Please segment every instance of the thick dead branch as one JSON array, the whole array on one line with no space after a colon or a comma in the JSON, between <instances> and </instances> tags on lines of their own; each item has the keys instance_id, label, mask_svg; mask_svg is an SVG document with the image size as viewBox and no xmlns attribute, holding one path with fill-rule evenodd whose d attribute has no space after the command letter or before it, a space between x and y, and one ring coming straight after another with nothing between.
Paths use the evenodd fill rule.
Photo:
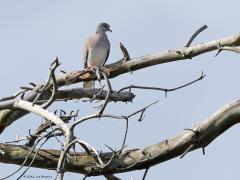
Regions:
<instances>
[{"instance_id":1,"label":"thick dead branch","mask_svg":"<svg viewBox=\"0 0 240 180\"><path fill-rule=\"evenodd\" d=\"M23 100L19 100L15 102L13 106L16 108L22 109L35 114L39 116L52 122L57 125L59 129L61 129L65 132L69 131L67 126L62 119L58 118L59 117L42 108L42 107L38 105L34 105L31 103Z\"/></svg>"},{"instance_id":2,"label":"thick dead branch","mask_svg":"<svg viewBox=\"0 0 240 180\"><path fill-rule=\"evenodd\" d=\"M72 88L74 89L58 90L56 93L55 97L57 101L78 99L85 98L93 98L93 97L98 100L102 100L106 99L108 93L105 89L99 93L99 89L93 89L93 90L82 88ZM13 100L11 101L0 105L0 109L8 109L0 111L0 133L9 125L17 119L23 116L28 113L28 112L21 110L11 110L15 101ZM133 93L129 92L122 92L120 93L116 92L112 92L109 97L109 101L119 102L117 101L125 102L130 102L134 99L135 95ZM45 102L50 98L51 94L52 93L48 92L42 97L42 100L38 101L40 105L41 104Z\"/></svg>"},{"instance_id":3,"label":"thick dead branch","mask_svg":"<svg viewBox=\"0 0 240 180\"><path fill-rule=\"evenodd\" d=\"M76 99L87 98L91 99L93 98L97 100L105 100L108 92L106 90L102 90L99 94L99 89L95 89L91 90L92 89L79 88L76 88L72 89L58 90L56 97L57 100L67 100ZM136 96L132 93L125 92L123 93L118 94L117 92L112 92L109 97L109 101L119 102L117 101L126 102L131 102L134 98Z\"/></svg>"},{"instance_id":4,"label":"thick dead branch","mask_svg":"<svg viewBox=\"0 0 240 180\"><path fill-rule=\"evenodd\" d=\"M111 174L142 169L146 169L146 168L154 165L182 155L189 147L194 146L193 150L207 146L216 138L232 126L240 122L240 101L236 101L228 104L201 123L191 129L199 134L196 136L192 131L184 131L174 137L165 140L157 144L140 149L136 149L124 151L120 155L116 157L104 168L100 171L93 171L93 165L95 161L92 157L85 153L76 153L76 159L74 153L70 152L71 161L65 167L66 171L88 174L88 176L94 176L107 174ZM0 147L1 152L0 157L0 162L20 165L24 160L22 155L29 151L29 148L25 146L19 146L7 144L1 144ZM48 169L55 169L59 159L60 151L54 150L39 150L38 154L35 160L31 166ZM112 157L113 153L101 153L101 158L105 163ZM29 157L30 161L33 157L32 155ZM15 157L18 152L19 158Z\"/></svg>"},{"instance_id":5,"label":"thick dead branch","mask_svg":"<svg viewBox=\"0 0 240 180\"><path fill-rule=\"evenodd\" d=\"M197 45L189 47L185 47L164 52L156 53L147 55L137 58L132 59L129 61L123 61L121 60L115 63L107 65L104 69L105 73L107 74L109 79L120 75L126 73L155 65L182 60L190 60L188 59L202 54L219 49L219 47L235 47L240 45L240 33L236 33L235 35L225 38L211 41ZM56 83L58 87L80 82L84 81L95 80L97 79L96 75L84 70L82 71L75 71L67 73L61 75L56 78ZM9 125L16 120L22 116L26 115L26 112L21 110L8 110L11 108L11 104L6 104L5 108L0 108L5 110L0 111L0 133ZM39 92L35 91L25 98L23 99L27 101L31 101L36 98L37 93ZM34 89L39 90L39 86L35 86Z\"/></svg>"},{"instance_id":6,"label":"thick dead branch","mask_svg":"<svg viewBox=\"0 0 240 180\"><path fill-rule=\"evenodd\" d=\"M177 49L146 55L138 58L134 58L129 61L123 62L121 60L115 63L111 64L105 66L105 71L108 75L108 79L113 78L122 74L141 69L149 67L155 65L166 63L182 60L189 60L189 57L192 58L199 55L212 51L219 49L219 44L221 44L221 47L230 46L240 46L240 33L236 33L235 35L229 37L211 41L197 45L189 47L185 47ZM70 80L75 79L75 83L84 81L89 80L96 80L97 78L95 74L87 73L83 74L84 71L74 71L74 72L63 74L57 78L57 82L58 86L62 86L66 84Z\"/></svg>"}]
</instances>

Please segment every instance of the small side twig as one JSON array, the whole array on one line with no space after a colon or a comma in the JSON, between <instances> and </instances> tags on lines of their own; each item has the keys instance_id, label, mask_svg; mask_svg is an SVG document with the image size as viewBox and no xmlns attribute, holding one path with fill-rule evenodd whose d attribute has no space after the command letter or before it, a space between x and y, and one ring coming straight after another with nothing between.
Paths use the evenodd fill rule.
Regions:
<instances>
[{"instance_id":1,"label":"small side twig","mask_svg":"<svg viewBox=\"0 0 240 180\"><path fill-rule=\"evenodd\" d=\"M49 135L50 134L46 134L46 135L42 137L35 143L33 147L31 147L27 154L23 155L26 156L24 161L22 163L20 167L18 168L13 172L7 176L2 178L0 178L2 180L8 179L9 178L21 170L27 162L28 158L31 154L42 139ZM17 156L16 158L18 158Z\"/></svg>"},{"instance_id":2,"label":"small side twig","mask_svg":"<svg viewBox=\"0 0 240 180\"><path fill-rule=\"evenodd\" d=\"M124 149L126 142L128 130L129 122L128 123L129 119L127 117L125 120L126 122L125 131L123 140L121 148L121 151Z\"/></svg>"},{"instance_id":3,"label":"small side twig","mask_svg":"<svg viewBox=\"0 0 240 180\"><path fill-rule=\"evenodd\" d=\"M50 65L54 67L50 68L49 76L47 82L39 89L37 90L40 90L40 94L39 92L38 94L34 100L33 103L33 105L37 103L37 102L43 94L48 87L49 87L51 80L53 80L53 75L55 79L55 77L54 72L56 68L60 65L58 58L58 57L53 61L54 62ZM47 103L45 104L49 105L50 101Z\"/></svg>"},{"instance_id":4,"label":"small side twig","mask_svg":"<svg viewBox=\"0 0 240 180\"><path fill-rule=\"evenodd\" d=\"M145 180L148 172L150 168L151 167L147 167L145 170L142 180Z\"/></svg>"},{"instance_id":5,"label":"small side twig","mask_svg":"<svg viewBox=\"0 0 240 180\"><path fill-rule=\"evenodd\" d=\"M189 47L193 41L200 33L206 29L207 29L208 26L206 25L204 25L201 27L196 31L195 31L187 42L184 47Z\"/></svg>"},{"instance_id":6,"label":"small side twig","mask_svg":"<svg viewBox=\"0 0 240 180\"><path fill-rule=\"evenodd\" d=\"M180 157L181 160L187 153L191 151L195 148L195 144L191 144L186 150Z\"/></svg>"},{"instance_id":7,"label":"small side twig","mask_svg":"<svg viewBox=\"0 0 240 180\"><path fill-rule=\"evenodd\" d=\"M112 174L108 174L103 176L108 180L121 180L121 179L117 177Z\"/></svg>"},{"instance_id":8,"label":"small side twig","mask_svg":"<svg viewBox=\"0 0 240 180\"><path fill-rule=\"evenodd\" d=\"M120 42L120 48L123 54L123 59L121 60L125 61L129 61L131 59L127 50L125 46Z\"/></svg>"},{"instance_id":9,"label":"small side twig","mask_svg":"<svg viewBox=\"0 0 240 180\"><path fill-rule=\"evenodd\" d=\"M6 97L2 97L0 98L0 102L14 99L21 94L27 91L28 90L19 90L19 91L10 96Z\"/></svg>"},{"instance_id":10,"label":"small side twig","mask_svg":"<svg viewBox=\"0 0 240 180\"><path fill-rule=\"evenodd\" d=\"M29 164L22 174L17 178L17 180L21 179L21 178L29 169L33 163L38 153L38 152L47 141L48 139L47 137L45 140L36 151L34 155L34 156Z\"/></svg>"},{"instance_id":11,"label":"small side twig","mask_svg":"<svg viewBox=\"0 0 240 180\"><path fill-rule=\"evenodd\" d=\"M102 72L103 75L107 85L108 91L104 104L103 103L102 107L98 113L100 115L102 115L109 101L110 96L112 91L112 88L109 80L105 72Z\"/></svg>"},{"instance_id":12,"label":"small side twig","mask_svg":"<svg viewBox=\"0 0 240 180\"><path fill-rule=\"evenodd\" d=\"M57 86L55 74L55 70L60 64L58 60L58 58L56 58L56 60L52 63L53 67L51 68L50 69L50 76L52 81L52 85L53 87L51 96L47 102L41 105L42 109L43 107L44 109L48 107L54 102L57 91Z\"/></svg>"},{"instance_id":13,"label":"small side twig","mask_svg":"<svg viewBox=\"0 0 240 180\"><path fill-rule=\"evenodd\" d=\"M218 56L220 52L224 51L222 50L230 51L238 53L240 53L240 48L228 46L223 46L225 47L219 47L218 51L214 57Z\"/></svg>"},{"instance_id":14,"label":"small side twig","mask_svg":"<svg viewBox=\"0 0 240 180\"><path fill-rule=\"evenodd\" d=\"M142 114L143 111L144 113L146 109L155 104L159 102L159 100L156 101L150 104L135 112L125 117L128 118L129 118L139 113L141 113L140 116L140 117L144 116Z\"/></svg>"}]
</instances>

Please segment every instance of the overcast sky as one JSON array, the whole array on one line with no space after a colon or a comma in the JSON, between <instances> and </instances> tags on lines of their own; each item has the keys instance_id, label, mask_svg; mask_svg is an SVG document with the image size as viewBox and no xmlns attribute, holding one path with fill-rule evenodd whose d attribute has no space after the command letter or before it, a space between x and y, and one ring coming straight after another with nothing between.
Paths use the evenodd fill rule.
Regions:
<instances>
[{"instance_id":1,"label":"overcast sky","mask_svg":"<svg viewBox=\"0 0 240 180\"><path fill-rule=\"evenodd\" d=\"M240 30L239 15L240 2L236 0L214 0L210 1L204 0L199 1L191 0L180 1L134 0L111 1L107 0L96 1L90 0L86 1L74 0L34 0L1 0L0 5L0 60L1 64L0 79L1 85L0 96L10 95L19 90L20 86L26 85L30 82L40 83L46 80L50 64L57 55L62 64L59 69L69 72L83 69L82 54L82 48L85 38L95 32L96 25L101 22L108 22L114 32L108 34L111 44L111 53L107 63L111 63L120 59L122 55L118 45L121 41L127 48L131 57L137 57L156 52L182 47L194 31L205 23L210 27L199 35L194 44L201 43L232 35ZM128 148L141 148L173 136L197 123L202 121L228 102L239 99L240 86L239 79L240 55L229 52L223 52L216 59L214 56L216 52L211 52L186 61L182 61L159 65L111 79L112 86L116 90L130 84L171 88L192 80L200 76L202 69L207 76L204 80L193 85L171 93L165 98L162 92L138 90L132 91L137 95L132 104L112 103L108 106L107 111L118 114L126 115L156 100L161 101L149 109L143 122L138 122L136 117L131 120L127 142ZM192 179L196 180L209 179L239 179L240 144L239 139L239 127L233 127L210 144L206 149L206 153L204 157L200 149L188 154L182 159L176 158L155 166L148 171L147 180L163 179L167 180L180 179ZM99 121L93 120L81 125L77 130L77 136L93 145L99 150L107 151L106 144L114 148L120 147L124 131L124 122L104 119ZM0 142L14 140L16 134L23 136L27 135L28 129L32 129L41 123L41 119L33 115L28 115L10 126L0 137ZM95 111L94 105L80 102L66 104L58 103L49 109L53 110L63 108L68 111L79 109L81 117ZM26 175L47 175L54 179L56 172L31 168ZM18 166L0 164L0 179L14 171ZM128 180L131 176L136 180L141 179L144 171L135 171L117 175ZM82 175L67 172L64 179L80 179ZM61 148L51 142L44 148ZM88 179L103 179L102 177ZM11 179L17 179L16 175Z\"/></svg>"}]
</instances>

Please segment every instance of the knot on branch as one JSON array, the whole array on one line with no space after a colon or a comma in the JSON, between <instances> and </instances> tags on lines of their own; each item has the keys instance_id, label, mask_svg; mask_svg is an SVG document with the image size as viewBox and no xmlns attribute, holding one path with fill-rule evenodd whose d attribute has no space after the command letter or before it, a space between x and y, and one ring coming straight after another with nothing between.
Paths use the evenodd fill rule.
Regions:
<instances>
[{"instance_id":1,"label":"knot on branch","mask_svg":"<svg viewBox=\"0 0 240 180\"><path fill-rule=\"evenodd\" d=\"M203 153L204 156L205 154L205 146L201 146L201 141L200 136L201 138L202 134L199 129L194 130L189 128L187 128L183 130L187 130L193 132L194 134L193 138L191 139L191 143L190 145L180 157L180 159L184 157L187 153L199 147L199 146L202 147Z\"/></svg>"}]
</instances>

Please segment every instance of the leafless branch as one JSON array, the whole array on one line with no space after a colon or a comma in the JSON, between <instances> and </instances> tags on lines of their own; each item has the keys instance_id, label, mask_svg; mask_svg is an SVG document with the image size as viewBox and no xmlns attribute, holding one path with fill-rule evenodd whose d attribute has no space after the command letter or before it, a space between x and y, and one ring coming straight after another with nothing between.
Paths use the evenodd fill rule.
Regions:
<instances>
[{"instance_id":1,"label":"leafless branch","mask_svg":"<svg viewBox=\"0 0 240 180\"><path fill-rule=\"evenodd\" d=\"M30 138L28 136L20 138L17 136L16 135L16 140L4 142L8 144L9 142L9 144L12 143L17 143L21 141L28 140Z\"/></svg>"},{"instance_id":2,"label":"leafless branch","mask_svg":"<svg viewBox=\"0 0 240 180\"><path fill-rule=\"evenodd\" d=\"M137 112L132 113L129 115L121 115L105 114L99 115L98 113L83 117L84 118L81 118L70 125L69 129L71 129L71 130L75 128L75 126L88 120L91 119L102 117L105 118L118 119L123 120L128 119L133 116L137 114L142 113L142 111L144 111L151 106L155 104L160 101L156 101L147 106L141 109L136 111Z\"/></svg>"},{"instance_id":3,"label":"leafless branch","mask_svg":"<svg viewBox=\"0 0 240 180\"><path fill-rule=\"evenodd\" d=\"M104 168L104 164L99 154L95 148L91 146L86 142L78 139L74 139L64 147L64 150L60 157L58 162L58 166L57 168L58 174L57 179L61 179L63 177L64 169L64 162L66 158L67 157L65 157L71 147L75 145L77 143L81 145L90 156L91 157L95 160L95 163L96 167L101 169Z\"/></svg>"},{"instance_id":4,"label":"leafless branch","mask_svg":"<svg viewBox=\"0 0 240 180\"><path fill-rule=\"evenodd\" d=\"M123 140L121 148L121 151L124 149L126 142L128 130L128 126L129 122L128 123L128 119L127 117L125 121L126 121L125 131Z\"/></svg>"},{"instance_id":5,"label":"leafless branch","mask_svg":"<svg viewBox=\"0 0 240 180\"><path fill-rule=\"evenodd\" d=\"M232 46L223 46L225 47L220 47L218 51L215 56L215 58L218 54L219 56L219 53L223 51L223 50L230 51L238 53L240 53L240 48L239 48Z\"/></svg>"},{"instance_id":6,"label":"leafless branch","mask_svg":"<svg viewBox=\"0 0 240 180\"><path fill-rule=\"evenodd\" d=\"M121 180L121 179L117 177L112 174L108 174L103 176L108 180Z\"/></svg>"},{"instance_id":7,"label":"leafless branch","mask_svg":"<svg viewBox=\"0 0 240 180\"><path fill-rule=\"evenodd\" d=\"M155 104L159 102L160 101L156 101L152 103L139 110L138 110L135 112L125 117L129 118L139 113L145 112L146 109ZM140 116L142 116L141 114Z\"/></svg>"},{"instance_id":8,"label":"leafless branch","mask_svg":"<svg viewBox=\"0 0 240 180\"><path fill-rule=\"evenodd\" d=\"M10 96L6 97L4 97L0 98L0 102L14 99L18 96L26 91L27 90L19 90L19 91Z\"/></svg>"},{"instance_id":9,"label":"leafless branch","mask_svg":"<svg viewBox=\"0 0 240 180\"><path fill-rule=\"evenodd\" d=\"M27 154L23 154L24 157L25 155L24 160L19 168L18 168L13 172L7 176L2 178L0 178L2 180L8 179L9 178L18 172L26 165L27 161L29 158L31 154L39 143L40 143L40 141L48 135L48 134L40 138L28 152L25 153ZM33 159L32 157L31 163L33 163L36 156L35 155ZM17 157L16 156L13 158L19 159L17 158L21 158L19 156ZM43 145L46 141L42 144Z\"/></svg>"},{"instance_id":10,"label":"leafless branch","mask_svg":"<svg viewBox=\"0 0 240 180\"><path fill-rule=\"evenodd\" d=\"M193 143L195 147L190 150L195 150L199 148L205 147L210 144L213 140L232 126L240 122L240 100L229 103L204 121L193 127L192 130L200 134L196 137L195 133L188 131L184 131L174 137L165 140L157 144L151 145L142 149L138 149L126 150L122 152L119 156L115 156L111 161L109 165L99 171L87 171L92 168L92 164L95 164L95 161L92 156L85 155L85 156L81 153L76 153L77 158L72 158L65 170L72 172L76 172L86 174L89 176L94 176L108 174L112 174L129 171L140 169L145 169L154 165L168 160L178 156L182 156ZM16 150L20 154L24 154L28 151L25 146L13 146L9 144L0 144L0 149L5 153L0 155L0 162L5 162L10 163L21 164L20 157L16 160L12 159L7 159L3 157L10 157ZM41 154L41 158L36 160L32 165L34 167L38 167L50 169L54 169L58 161L58 158L53 158L51 163L42 165L46 161L44 157L48 159L49 153L45 153L52 150L45 150L43 151L39 150L39 154ZM103 162L110 159L114 153L101 153L101 158ZM54 155L60 157L60 151L54 151ZM70 153L71 158L76 155ZM30 160L32 157L27 158Z\"/></svg>"},{"instance_id":11,"label":"leafless branch","mask_svg":"<svg viewBox=\"0 0 240 180\"><path fill-rule=\"evenodd\" d=\"M108 76L109 79L128 72L149 67L154 65L182 60L186 60L205 53L219 49L219 43L223 47L227 46L231 47L233 46L235 47L240 45L240 33L236 33L235 35L228 37L216 40L211 41L197 45L189 47L185 47L163 52L146 55L138 58L131 59L131 61L127 61L123 62L122 60L115 62L117 63L110 64L105 66L104 71ZM67 85L84 81L92 80L96 80L96 75L88 72L84 71L75 71L68 73L62 74L56 78L57 86L60 87ZM19 118L27 114L25 111L11 109L12 105L12 102L8 104L0 105L0 113L0 133L8 126L13 122ZM37 92L32 91L31 94L23 99L27 101L32 101L36 96ZM44 85L37 85L35 88L37 90Z\"/></svg>"},{"instance_id":12,"label":"leafless branch","mask_svg":"<svg viewBox=\"0 0 240 180\"><path fill-rule=\"evenodd\" d=\"M33 104L36 104L37 102L43 94L49 87L51 85L51 81L53 77L55 69L60 65L60 64L57 57L56 58L51 65L54 67L52 68L50 68L49 76L45 84L44 85L40 85L41 88L37 90L40 91L36 97L33 102Z\"/></svg>"},{"instance_id":13,"label":"leafless branch","mask_svg":"<svg viewBox=\"0 0 240 180\"><path fill-rule=\"evenodd\" d=\"M48 107L54 102L56 94L57 94L57 87L55 74L55 70L60 64L58 60L58 58L56 58L56 60L52 63L53 67L51 68L50 69L50 75L52 82L52 87L53 85L52 92L51 96L47 102L41 105L41 107L45 109L46 108Z\"/></svg>"},{"instance_id":14,"label":"leafless branch","mask_svg":"<svg viewBox=\"0 0 240 180\"><path fill-rule=\"evenodd\" d=\"M140 86L131 85L123 88L118 91L119 92L123 91L123 90L135 88L138 89L142 89L155 90L164 91L165 93L165 97L167 94L167 92L169 92L177 90L183 88L192 84L203 79L206 75L202 72L201 76L198 78L192 81L180 86L173 88L169 89L165 88L152 87Z\"/></svg>"},{"instance_id":15,"label":"leafless branch","mask_svg":"<svg viewBox=\"0 0 240 180\"><path fill-rule=\"evenodd\" d=\"M21 179L22 176L26 173L33 163L38 153L38 152L47 141L49 139L45 139L45 140L36 151L31 161L27 167L24 171L17 179L17 180Z\"/></svg>"},{"instance_id":16,"label":"leafless branch","mask_svg":"<svg viewBox=\"0 0 240 180\"><path fill-rule=\"evenodd\" d=\"M142 180L145 180L146 178L146 176L150 168L148 166L145 170Z\"/></svg>"},{"instance_id":17,"label":"leafless branch","mask_svg":"<svg viewBox=\"0 0 240 180\"><path fill-rule=\"evenodd\" d=\"M131 59L127 50L125 46L120 42L120 48L123 54L123 61L129 61Z\"/></svg>"},{"instance_id":18,"label":"leafless branch","mask_svg":"<svg viewBox=\"0 0 240 180\"><path fill-rule=\"evenodd\" d=\"M63 120L62 120L58 117L52 113L44 109L40 106L38 105L34 105L33 107L32 103L23 100L19 100L14 103L14 107L17 108L23 109L29 112L31 112L39 116L52 122L57 125L59 129L61 129L65 132L66 132L68 128L66 124L65 124Z\"/></svg>"},{"instance_id":19,"label":"leafless branch","mask_svg":"<svg viewBox=\"0 0 240 180\"><path fill-rule=\"evenodd\" d=\"M109 98L112 92L112 88L109 80L106 74L104 73L106 72L102 72L103 75L106 82L107 88L108 88L108 92L104 103L102 106L102 107L98 113L99 115L103 115L102 114L104 111L109 101Z\"/></svg>"},{"instance_id":20,"label":"leafless branch","mask_svg":"<svg viewBox=\"0 0 240 180\"><path fill-rule=\"evenodd\" d=\"M185 47L189 47L193 41L200 33L206 29L207 29L208 26L207 25L203 25L203 26L199 28L196 32L194 32L186 44Z\"/></svg>"}]
</instances>

